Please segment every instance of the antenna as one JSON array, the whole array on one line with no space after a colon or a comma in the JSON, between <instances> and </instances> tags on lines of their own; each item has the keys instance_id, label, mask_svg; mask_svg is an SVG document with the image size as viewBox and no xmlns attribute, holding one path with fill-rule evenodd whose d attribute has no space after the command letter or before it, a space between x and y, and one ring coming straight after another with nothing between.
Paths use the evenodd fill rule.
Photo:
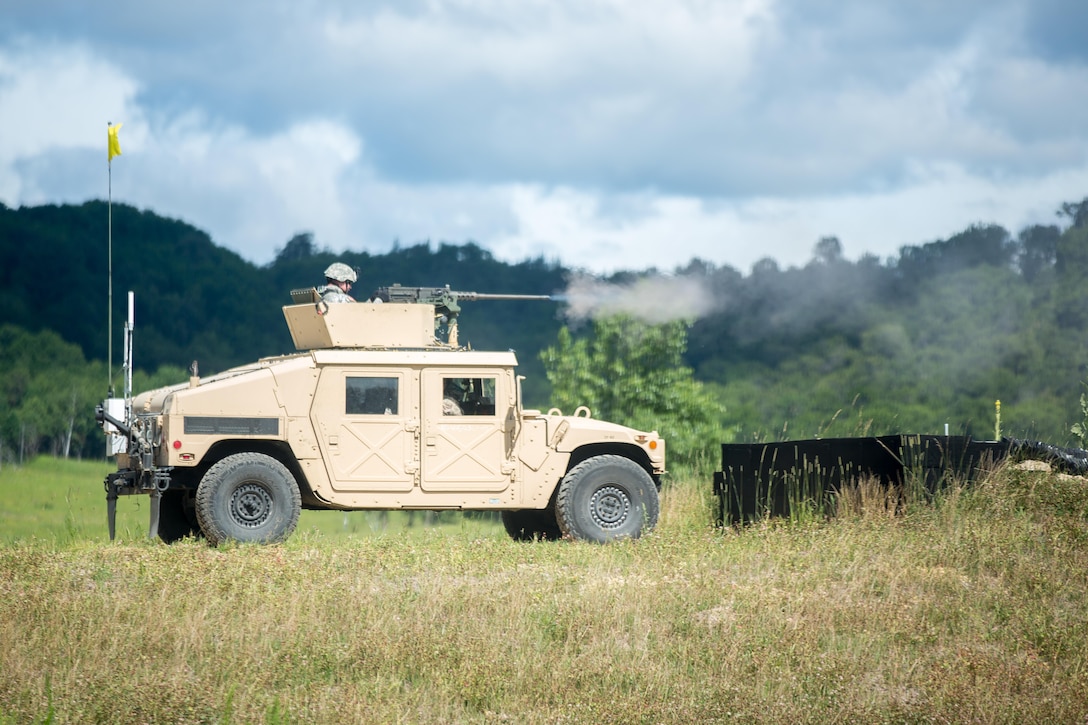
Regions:
<instances>
[{"instance_id":1,"label":"antenna","mask_svg":"<svg viewBox=\"0 0 1088 725\"><path fill-rule=\"evenodd\" d=\"M113 397L114 391L112 379L112 262L112 157L108 154L108 316L108 393L108 397ZM108 137L109 142L109 130L112 124L107 121Z\"/></svg>"},{"instance_id":2,"label":"antenna","mask_svg":"<svg viewBox=\"0 0 1088 725\"><path fill-rule=\"evenodd\" d=\"M123 396L126 402L126 409L131 408L133 363L134 304L134 291L128 291L128 313L124 331L125 336L124 343L124 381Z\"/></svg>"}]
</instances>

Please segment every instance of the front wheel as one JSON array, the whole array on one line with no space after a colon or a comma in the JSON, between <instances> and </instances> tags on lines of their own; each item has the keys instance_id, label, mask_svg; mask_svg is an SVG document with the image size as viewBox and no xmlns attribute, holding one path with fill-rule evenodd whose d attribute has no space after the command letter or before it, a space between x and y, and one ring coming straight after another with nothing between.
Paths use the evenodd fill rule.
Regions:
<instances>
[{"instance_id":1,"label":"front wheel","mask_svg":"<svg viewBox=\"0 0 1088 725\"><path fill-rule=\"evenodd\" d=\"M636 538L652 530L656 524L659 513L658 491L650 475L639 465L630 459L616 455L600 455L583 461L568 472L560 482L556 505L557 522L564 535L576 539L605 543L621 538Z\"/></svg>"},{"instance_id":2,"label":"front wheel","mask_svg":"<svg viewBox=\"0 0 1088 725\"><path fill-rule=\"evenodd\" d=\"M196 494L196 514L201 529L211 544L216 545L228 540L267 543L283 541L294 531L301 511L301 497L296 481L284 465L272 457L257 453L241 453L227 457L213 465L202 478Z\"/></svg>"}]
</instances>

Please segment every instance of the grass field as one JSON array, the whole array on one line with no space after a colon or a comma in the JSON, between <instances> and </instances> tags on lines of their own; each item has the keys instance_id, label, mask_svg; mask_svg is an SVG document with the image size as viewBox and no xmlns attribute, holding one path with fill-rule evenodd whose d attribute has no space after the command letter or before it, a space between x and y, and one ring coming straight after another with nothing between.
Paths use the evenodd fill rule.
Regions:
<instances>
[{"instance_id":1,"label":"grass field","mask_svg":"<svg viewBox=\"0 0 1088 725\"><path fill-rule=\"evenodd\" d=\"M515 543L486 521L382 531L364 518L354 534L338 519L304 527L284 545L210 547L196 540L168 546L145 540L146 501L128 501L120 542L106 543L99 465L41 461L22 469L0 471L0 673L0 723L288 722L565 723L885 722L1084 723L1088 717L1088 484L1082 479L1005 468L969 490L952 489L933 503L913 503L897 515L866 489L835 518L716 531L707 523L708 480L675 480L664 492L661 523L651 537L604 547L570 542Z\"/></svg>"},{"instance_id":2,"label":"grass field","mask_svg":"<svg viewBox=\"0 0 1088 725\"><path fill-rule=\"evenodd\" d=\"M6 463L0 473L0 545L39 540L55 544L108 540L105 493L102 482L108 472L116 468L112 465L41 457L20 468ZM323 539L343 539L390 534L417 535L432 528L463 530L474 533L502 533L501 523L487 518L470 518L451 512L438 515L436 523L428 525L427 520L435 516L430 512L417 512L413 515L396 512L357 512L303 511L296 532L316 534ZM117 538L118 542L138 542L146 539L149 525L149 496L129 496L118 499Z\"/></svg>"}]
</instances>

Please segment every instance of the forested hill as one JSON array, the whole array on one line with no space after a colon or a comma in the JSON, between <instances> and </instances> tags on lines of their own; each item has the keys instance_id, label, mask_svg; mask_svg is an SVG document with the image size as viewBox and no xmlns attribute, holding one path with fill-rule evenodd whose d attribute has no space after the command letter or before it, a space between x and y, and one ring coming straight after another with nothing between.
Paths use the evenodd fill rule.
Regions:
<instances>
[{"instance_id":1,"label":"forested hill","mask_svg":"<svg viewBox=\"0 0 1088 725\"><path fill-rule=\"evenodd\" d=\"M498 261L477 245L415 245L377 256L357 251L337 255L319 248L308 234L282 240L274 262L262 268L213 243L207 234L186 223L114 203L112 227L114 363L118 364L128 289L136 293L137 365L151 371L165 363L185 368L195 358L206 375L260 357L294 351L281 311L292 289L323 283L322 270L337 258L360 270L361 277L354 291L363 296L380 286L398 283L408 286L442 286L484 292L550 294L564 287L563 269L538 259L511 265ZM108 208L102 201L78 205L0 208L0 324L9 323L30 331L48 329L80 347L88 359L106 360L108 351ZM553 340L561 322L553 303L509 302L480 302L466 313L462 337L477 347L527 351L532 364L539 348Z\"/></svg>"},{"instance_id":2,"label":"forested hill","mask_svg":"<svg viewBox=\"0 0 1088 725\"><path fill-rule=\"evenodd\" d=\"M995 433L995 400L1002 400L1003 433L1068 444L1070 425L1083 419L1079 404L1088 369L1088 201L1062 204L1056 223L1011 232L995 225L978 224L941 240L903 247L895 258L847 260L837 238L819 239L807 265L785 268L763 259L748 274L696 260L672 271L638 270L591 282L589 299L608 303L584 311L617 310L616 300L632 299L627 311L648 318L682 299L693 299L685 360L725 407L727 422L743 440L896 432L939 433L948 422L951 432L987 437ZM320 283L322 269L337 258L361 269L358 293L394 283L490 292L548 294L567 289L571 271L543 259L504 264L476 244L416 244L381 254L329 252L306 233L268 243L278 250L273 263L259 267L218 246L205 233L185 223L116 203L113 209L114 362L118 367L127 289L136 291L136 364L149 372L165 364L178 371L199 359L202 375L293 349L281 312L290 289ZM107 207L103 201L75 205L0 209L0 347L36 344L77 365L58 340L32 337L48 330L78 347L86 361L104 361L107 354ZM516 349L528 377L526 392L531 405L546 407L548 391L538 352L555 342L565 308L550 302L478 302L465 305L461 339L480 349ZM24 434L37 369L52 359L0 348L0 445ZM94 394L80 394L79 406L91 406ZM662 283L642 294L639 285L649 280Z\"/></svg>"}]
</instances>

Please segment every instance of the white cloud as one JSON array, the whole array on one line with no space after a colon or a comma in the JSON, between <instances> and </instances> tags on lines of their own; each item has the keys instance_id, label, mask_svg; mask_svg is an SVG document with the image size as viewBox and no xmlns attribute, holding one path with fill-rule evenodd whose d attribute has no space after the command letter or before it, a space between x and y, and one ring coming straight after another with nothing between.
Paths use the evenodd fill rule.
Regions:
<instances>
[{"instance_id":1,"label":"white cloud","mask_svg":"<svg viewBox=\"0 0 1088 725\"><path fill-rule=\"evenodd\" d=\"M420 82L406 87L406 92L439 91L453 84L462 87L484 78L496 79L507 88L528 87L548 93L551 89L570 90L571 84L592 86L594 79L608 78L624 84L659 80L663 75L686 86L685 77L743 76L756 38L756 19L768 15L769 0L733 0L711 4L684 2L606 2L567 4L545 0L521 3L429 2L423 12L397 12L387 8L377 11L361 6L357 12L324 18L322 29L334 53L397 79Z\"/></svg>"},{"instance_id":2,"label":"white cloud","mask_svg":"<svg viewBox=\"0 0 1088 725\"><path fill-rule=\"evenodd\" d=\"M314 228L340 231L349 227L350 206L343 178L361 158L363 145L350 129L328 120L306 120L275 134L260 137L240 127L216 125L199 114L191 114L147 133L143 146L129 155L127 168L114 170L116 197L173 216L179 216L210 232L214 240L257 262L269 262L275 248L281 247L294 232Z\"/></svg>"},{"instance_id":3,"label":"white cloud","mask_svg":"<svg viewBox=\"0 0 1088 725\"><path fill-rule=\"evenodd\" d=\"M1088 66L1038 55L1023 38L1027 0L969 4L919 3L908 9L862 2L803 3L798 0L735 0L719 3L600 0L568 4L547 0L512 5L494 0L428 0L411 4L266 5L254 2L170 7L162 13L122 1L122 26L80 16L65 3L21 4L10 16L19 33L0 30L0 128L19 130L0 142L0 200L11 205L104 198L104 123L121 121L124 156L113 165L113 198L191 222L252 261L263 263L297 231L312 230L321 246L382 251L394 242L475 240L509 261L540 255L594 271L680 266L694 256L746 270L762 256L802 265L820 236L839 235L848 257L894 254L899 246L950 236L973 222L997 222L1014 231L1027 222L1052 222L1055 206L1088 194Z\"/></svg>"},{"instance_id":4,"label":"white cloud","mask_svg":"<svg viewBox=\"0 0 1088 725\"><path fill-rule=\"evenodd\" d=\"M973 175L954 165L912 168L910 184L886 191L788 199L754 198L734 202L674 196L633 197L627 202L642 209L623 221L601 213L601 196L567 189L515 188L511 196L517 223L514 232L497 239L494 246L510 260L532 255L559 256L570 266L605 272L655 267L667 272L695 257L747 271L758 260L769 256L787 265L802 265L811 259L815 244L823 236L839 236L848 259L871 253L883 259L896 255L900 247L946 238L976 223L999 223L1014 234L1028 224L1056 224L1055 212L1059 202L1076 198L1070 189L1088 189L1088 163L1042 177L995 180Z\"/></svg>"},{"instance_id":5,"label":"white cloud","mask_svg":"<svg viewBox=\"0 0 1088 725\"><path fill-rule=\"evenodd\" d=\"M104 165L106 158L107 125L135 115L130 101L137 90L136 83L82 47L49 45L29 47L12 51L0 47L0 128L5 129L5 141L0 144L0 199L10 203L20 202L25 187L15 165L47 152L72 149L98 149Z\"/></svg>"}]
</instances>

